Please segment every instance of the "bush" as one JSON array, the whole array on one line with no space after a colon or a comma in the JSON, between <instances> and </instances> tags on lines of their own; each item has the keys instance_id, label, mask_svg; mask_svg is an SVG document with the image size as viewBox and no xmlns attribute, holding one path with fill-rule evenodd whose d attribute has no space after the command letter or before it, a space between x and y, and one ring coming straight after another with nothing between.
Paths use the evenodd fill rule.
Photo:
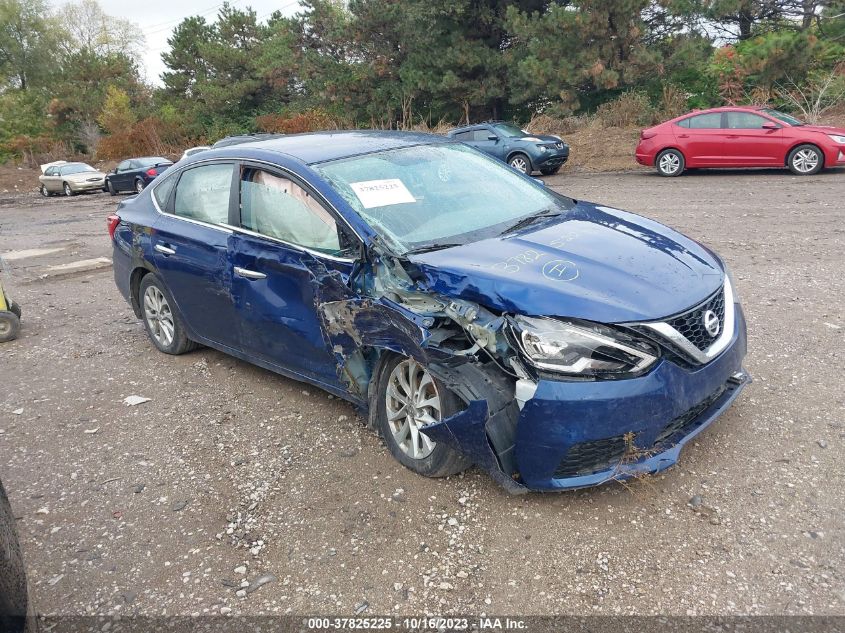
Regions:
<instances>
[{"instance_id":1,"label":"bush","mask_svg":"<svg viewBox=\"0 0 845 633\"><path fill-rule=\"evenodd\" d=\"M656 115L645 92L630 91L622 94L619 98L600 105L596 112L596 117L606 127L617 127L624 128L637 126L639 127L651 125Z\"/></svg>"}]
</instances>

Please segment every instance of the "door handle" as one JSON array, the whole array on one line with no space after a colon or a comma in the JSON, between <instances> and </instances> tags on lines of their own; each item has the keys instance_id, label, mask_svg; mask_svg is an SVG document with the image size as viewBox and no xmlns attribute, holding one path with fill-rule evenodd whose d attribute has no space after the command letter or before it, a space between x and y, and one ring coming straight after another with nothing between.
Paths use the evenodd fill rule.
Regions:
<instances>
[{"instance_id":1,"label":"door handle","mask_svg":"<svg viewBox=\"0 0 845 633\"><path fill-rule=\"evenodd\" d=\"M680 133L679 138L689 138L689 135L687 134L681 134Z\"/></svg>"},{"instance_id":2,"label":"door handle","mask_svg":"<svg viewBox=\"0 0 845 633\"><path fill-rule=\"evenodd\" d=\"M234 267L234 271L235 275L245 278L250 279L257 280L266 278L266 274L259 272L246 269L239 267Z\"/></svg>"},{"instance_id":3,"label":"door handle","mask_svg":"<svg viewBox=\"0 0 845 633\"><path fill-rule=\"evenodd\" d=\"M163 254L168 255L172 255L176 253L175 249L165 246L161 244L156 244L154 247L155 250Z\"/></svg>"},{"instance_id":4,"label":"door handle","mask_svg":"<svg viewBox=\"0 0 845 633\"><path fill-rule=\"evenodd\" d=\"M736 139L741 138L737 135L727 135L727 138L730 139Z\"/></svg>"}]
</instances>

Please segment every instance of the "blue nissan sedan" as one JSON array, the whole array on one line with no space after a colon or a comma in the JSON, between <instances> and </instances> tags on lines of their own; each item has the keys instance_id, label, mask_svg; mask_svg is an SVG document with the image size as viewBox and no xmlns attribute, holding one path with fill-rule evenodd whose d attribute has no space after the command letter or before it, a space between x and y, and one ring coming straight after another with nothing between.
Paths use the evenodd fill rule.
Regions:
<instances>
[{"instance_id":1,"label":"blue nissan sedan","mask_svg":"<svg viewBox=\"0 0 845 633\"><path fill-rule=\"evenodd\" d=\"M419 474L439 478L477 464L510 491L572 489L663 470L677 462L681 448L727 409L750 379L741 365L746 352L746 325L730 273L719 257L702 245L652 220L610 207L570 199L466 145L424 134L359 131L288 136L203 152L176 164L136 197L122 202L109 220L116 283L160 352L180 355L202 344L325 390L358 405L398 461Z\"/></svg>"}]
</instances>

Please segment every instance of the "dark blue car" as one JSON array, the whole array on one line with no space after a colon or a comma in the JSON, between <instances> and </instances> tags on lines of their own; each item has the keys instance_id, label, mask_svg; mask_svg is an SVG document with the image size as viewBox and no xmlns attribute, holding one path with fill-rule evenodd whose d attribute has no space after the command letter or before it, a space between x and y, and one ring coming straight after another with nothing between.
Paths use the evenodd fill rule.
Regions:
<instances>
[{"instance_id":1,"label":"dark blue car","mask_svg":"<svg viewBox=\"0 0 845 633\"><path fill-rule=\"evenodd\" d=\"M681 448L729 406L749 379L741 366L746 352L746 326L726 265L707 248L654 221L616 209L564 197L467 146L438 137L412 133L343 132L291 136L208 151L180 162L136 198L122 202L110 220L116 283L160 351L177 355L204 344L284 375L311 383L360 406L399 462L425 476L446 476L476 463L511 491L577 488L664 469L676 462Z\"/></svg>"},{"instance_id":2,"label":"dark blue car","mask_svg":"<svg viewBox=\"0 0 845 633\"><path fill-rule=\"evenodd\" d=\"M560 137L549 135L535 135L523 130L512 124L501 121L493 121L461 127L451 130L447 136L477 149L505 162L518 171L528 174L538 171L544 175L555 175L569 158L570 147Z\"/></svg>"},{"instance_id":3,"label":"dark blue car","mask_svg":"<svg viewBox=\"0 0 845 633\"><path fill-rule=\"evenodd\" d=\"M171 160L161 157L142 157L123 160L120 164L105 177L105 188L113 196L120 192L132 191L139 193L161 174L174 164Z\"/></svg>"}]
</instances>

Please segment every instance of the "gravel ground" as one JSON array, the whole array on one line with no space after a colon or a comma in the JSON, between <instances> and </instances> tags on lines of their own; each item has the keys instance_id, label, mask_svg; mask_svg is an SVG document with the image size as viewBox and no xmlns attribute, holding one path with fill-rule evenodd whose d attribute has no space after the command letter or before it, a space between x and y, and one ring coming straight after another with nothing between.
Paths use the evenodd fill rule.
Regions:
<instances>
[{"instance_id":1,"label":"gravel ground","mask_svg":"<svg viewBox=\"0 0 845 633\"><path fill-rule=\"evenodd\" d=\"M25 311L21 338L0 348L0 472L17 514L38 610L51 614L403 614L498 613L527 614L845 614L845 487L841 470L845 442L843 228L844 172L840 170L800 179L785 172L694 172L677 179L661 179L649 173L582 174L551 177L547 183L569 194L639 212L677 228L721 253L735 272L750 327L748 367L755 380L730 411L684 451L680 465L658 477L571 493L510 497L477 469L446 480L426 480L397 465L349 405L321 391L205 349L177 358L157 353L114 286L110 268L94 258L111 256L104 220L116 201L103 194L44 200L30 193L0 196L1 250L55 249L10 261L3 282ZM81 260L95 260L74 273L52 267ZM122 401L132 395L151 399L132 407Z\"/></svg>"}]
</instances>

